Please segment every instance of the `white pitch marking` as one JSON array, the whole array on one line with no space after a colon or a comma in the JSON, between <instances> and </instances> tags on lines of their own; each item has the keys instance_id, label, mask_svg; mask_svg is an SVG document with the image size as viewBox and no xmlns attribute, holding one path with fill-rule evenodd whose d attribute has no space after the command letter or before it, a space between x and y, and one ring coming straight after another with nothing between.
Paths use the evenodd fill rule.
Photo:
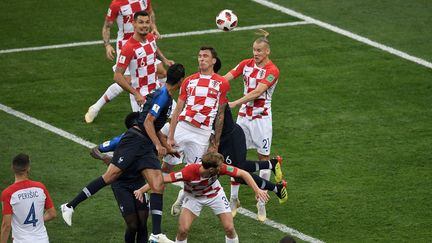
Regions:
<instances>
[{"instance_id":1,"label":"white pitch marking","mask_svg":"<svg viewBox=\"0 0 432 243\"><path fill-rule=\"evenodd\" d=\"M22 48L8 49L0 50L0 54L12 53L21 52L35 51L53 49L66 48L82 46L96 45L103 44L103 41L88 41L84 42L78 42L63 44L52 45L35 47ZM266 28L282 27L309 24L308 22L304 21L299 21L293 22L270 24L256 25L252 26L238 27L233 31L239 31L255 29ZM184 32L168 34L163 34L161 38L171 38L187 36L201 35L215 33L223 33L225 32L217 29L210 29L208 30L196 31ZM117 40L113 39L109 42L113 43Z\"/></svg>"},{"instance_id":2,"label":"white pitch marking","mask_svg":"<svg viewBox=\"0 0 432 243\"><path fill-rule=\"evenodd\" d=\"M262 5L279 11L291 16L293 16L303 20L309 23L315 24L321 27L337 33L348 37L355 40L366 44L374 47L402 58L432 69L432 63L420 58L411 55L388 46L379 43L371 40L365 37L361 36L340 28L321 21L305 15L288 8L282 6L266 0L250 0Z\"/></svg>"}]
</instances>

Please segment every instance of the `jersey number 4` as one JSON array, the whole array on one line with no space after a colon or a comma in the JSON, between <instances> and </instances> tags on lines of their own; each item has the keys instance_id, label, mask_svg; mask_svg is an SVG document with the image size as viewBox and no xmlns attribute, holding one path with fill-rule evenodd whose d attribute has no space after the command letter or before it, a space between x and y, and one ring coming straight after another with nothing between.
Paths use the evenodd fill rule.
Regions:
<instances>
[{"instance_id":1,"label":"jersey number 4","mask_svg":"<svg viewBox=\"0 0 432 243\"><path fill-rule=\"evenodd\" d=\"M24 224L33 224L33 227L36 227L36 223L38 222L38 219L36 219L36 215L34 206L34 202L33 202L30 209L25 221L24 220Z\"/></svg>"}]
</instances>

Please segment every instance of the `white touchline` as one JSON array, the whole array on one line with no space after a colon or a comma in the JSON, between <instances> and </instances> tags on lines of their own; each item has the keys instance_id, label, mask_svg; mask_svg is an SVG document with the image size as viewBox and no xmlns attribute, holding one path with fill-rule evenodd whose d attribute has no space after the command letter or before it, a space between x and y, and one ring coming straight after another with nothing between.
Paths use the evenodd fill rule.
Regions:
<instances>
[{"instance_id":1,"label":"white touchline","mask_svg":"<svg viewBox=\"0 0 432 243\"><path fill-rule=\"evenodd\" d=\"M4 111L4 112L14 116L28 122L40 127L41 128L47 130L56 134L62 137L84 146L88 148L93 148L97 144L92 143L77 136L73 134L53 126L47 123L30 116L21 112L15 110L11 108L0 103L0 110ZM283 224L274 221L270 219L267 219L264 224L268 225L285 233L287 233L300 239L307 242L316 243L322 243L324 242L304 234ZM251 218L255 220L256 218L256 214L244 208L239 208L239 213L243 215Z\"/></svg>"},{"instance_id":2,"label":"white touchline","mask_svg":"<svg viewBox=\"0 0 432 243\"><path fill-rule=\"evenodd\" d=\"M279 11L291 16L296 17L305 21L319 26L358 41L374 47L402 58L432 69L432 63L425 60L408 54L388 46L384 45L348 31L340 28L321 21L302 14L293 10L274 3L266 0L250 0L262 5Z\"/></svg>"},{"instance_id":3,"label":"white touchline","mask_svg":"<svg viewBox=\"0 0 432 243\"><path fill-rule=\"evenodd\" d=\"M68 48L73 47L94 45L103 44L103 41L87 41L83 42L79 42L62 44L43 46L23 48L8 49L0 50L0 54L22 52L37 51L51 49ZM293 22L270 24L266 24L250 26L241 27L237 27L234 31L239 31L255 29L266 28L282 27L309 24L308 22L304 21L296 21L298 22ZM216 29L211 29L207 30L197 31L184 32L168 34L162 34L161 37L164 38L171 38L187 36L201 35L215 33L224 33L223 31ZM112 39L114 40L110 40L111 43L113 43L117 40Z\"/></svg>"}]
</instances>

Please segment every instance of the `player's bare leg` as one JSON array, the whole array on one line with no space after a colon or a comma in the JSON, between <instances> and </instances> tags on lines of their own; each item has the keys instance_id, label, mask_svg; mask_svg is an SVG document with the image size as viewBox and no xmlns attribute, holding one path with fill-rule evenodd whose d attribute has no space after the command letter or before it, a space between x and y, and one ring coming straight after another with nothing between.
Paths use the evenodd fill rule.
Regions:
<instances>
[{"instance_id":1,"label":"player's bare leg","mask_svg":"<svg viewBox=\"0 0 432 243\"><path fill-rule=\"evenodd\" d=\"M188 209L187 208L183 208L181 211L181 213L179 219L179 224L176 238L176 242L187 242L187 236L190 228L193 222L196 218L197 216L194 214Z\"/></svg>"},{"instance_id":2,"label":"player's bare leg","mask_svg":"<svg viewBox=\"0 0 432 243\"><path fill-rule=\"evenodd\" d=\"M238 237L235 230L233 220L231 213L222 213L218 215L218 216L224 228L225 233L226 235L225 240L226 238L226 243L237 243L239 242Z\"/></svg>"}]
</instances>

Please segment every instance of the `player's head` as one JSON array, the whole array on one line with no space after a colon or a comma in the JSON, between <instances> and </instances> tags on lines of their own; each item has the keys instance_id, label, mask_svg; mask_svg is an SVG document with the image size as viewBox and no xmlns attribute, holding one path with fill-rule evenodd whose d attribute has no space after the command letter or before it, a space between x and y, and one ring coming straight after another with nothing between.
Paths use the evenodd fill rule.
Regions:
<instances>
[{"instance_id":1,"label":"player's head","mask_svg":"<svg viewBox=\"0 0 432 243\"><path fill-rule=\"evenodd\" d=\"M255 40L253 44L253 56L256 63L257 64L259 64L267 60L269 55L270 55L270 44L268 38L269 34L266 30L261 29L256 33L261 36Z\"/></svg>"},{"instance_id":2,"label":"player's head","mask_svg":"<svg viewBox=\"0 0 432 243\"><path fill-rule=\"evenodd\" d=\"M139 33L137 34L143 35L145 36L150 30L151 20L149 14L145 11L139 11L134 14L134 19L133 24L135 32Z\"/></svg>"},{"instance_id":3,"label":"player's head","mask_svg":"<svg viewBox=\"0 0 432 243\"><path fill-rule=\"evenodd\" d=\"M224 160L224 156L219 153L215 152L208 152L202 156L202 167L208 171L208 176L210 177L218 174L219 173L219 169Z\"/></svg>"},{"instance_id":4,"label":"player's head","mask_svg":"<svg viewBox=\"0 0 432 243\"><path fill-rule=\"evenodd\" d=\"M286 236L282 238L279 243L296 243L296 242L293 238L289 236Z\"/></svg>"},{"instance_id":5,"label":"player's head","mask_svg":"<svg viewBox=\"0 0 432 243\"><path fill-rule=\"evenodd\" d=\"M213 72L213 67L215 64L217 60L217 53L215 49L213 47L209 46L202 46L198 54L199 71L203 73L210 74L214 73Z\"/></svg>"},{"instance_id":6,"label":"player's head","mask_svg":"<svg viewBox=\"0 0 432 243\"><path fill-rule=\"evenodd\" d=\"M216 61L213 67L213 71L216 73L219 73L217 72L221 69L222 65L221 61L218 56L217 58L216 56Z\"/></svg>"},{"instance_id":7,"label":"player's head","mask_svg":"<svg viewBox=\"0 0 432 243\"><path fill-rule=\"evenodd\" d=\"M136 120L137 120L139 116L139 112L133 112L129 113L126 117L124 122L127 129L131 128L132 127L136 124Z\"/></svg>"},{"instance_id":8,"label":"player's head","mask_svg":"<svg viewBox=\"0 0 432 243\"><path fill-rule=\"evenodd\" d=\"M20 153L13 158L12 164L12 168L15 174L18 175L24 175L29 171L30 167L30 160L28 155L23 153Z\"/></svg>"},{"instance_id":9,"label":"player's head","mask_svg":"<svg viewBox=\"0 0 432 243\"><path fill-rule=\"evenodd\" d=\"M175 63L168 68L167 73L167 78L166 83L171 85L175 85L180 83L181 81L185 76L185 69L183 65L179 63Z\"/></svg>"}]
</instances>

